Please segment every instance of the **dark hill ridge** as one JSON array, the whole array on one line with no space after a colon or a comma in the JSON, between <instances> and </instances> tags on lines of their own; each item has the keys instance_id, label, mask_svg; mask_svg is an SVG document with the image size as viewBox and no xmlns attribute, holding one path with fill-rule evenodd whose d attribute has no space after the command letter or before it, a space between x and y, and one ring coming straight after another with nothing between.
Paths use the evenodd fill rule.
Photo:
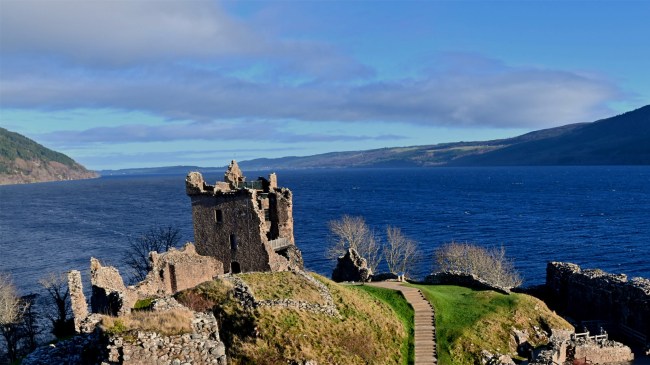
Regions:
<instances>
[{"instance_id":1,"label":"dark hill ridge","mask_svg":"<svg viewBox=\"0 0 650 365\"><path fill-rule=\"evenodd\" d=\"M650 165L650 105L620 115L590 123L579 123L535 131L511 138L485 141L446 143L431 145L387 148L359 151L333 152L303 157L293 156L272 159L264 158L239 162L240 167L249 170L277 170L331 168L415 167L451 166L566 165ZM183 166L169 167L102 171L102 175L157 174L174 174L183 175L192 170L207 172L220 171L223 167L215 168Z\"/></svg>"},{"instance_id":2,"label":"dark hill ridge","mask_svg":"<svg viewBox=\"0 0 650 365\"><path fill-rule=\"evenodd\" d=\"M446 143L434 145L389 148L361 151L335 152L303 157L287 157L275 159L259 159L241 162L239 166L251 170L368 167L415 167L448 166L568 165L650 165L650 105L620 115L590 123L580 123L536 131L512 138L487 141Z\"/></svg>"},{"instance_id":3,"label":"dark hill ridge","mask_svg":"<svg viewBox=\"0 0 650 365\"><path fill-rule=\"evenodd\" d=\"M272 159L258 159L240 162L240 166L250 170L288 169L325 168L376 167L427 167L448 165L453 161L468 156L483 154L512 145L527 142L540 140L562 135L586 125L586 123L582 123L535 131L513 138L484 141L446 143L431 145L385 148L361 151L334 152L304 157L287 157Z\"/></svg>"},{"instance_id":4,"label":"dark hill ridge","mask_svg":"<svg viewBox=\"0 0 650 365\"><path fill-rule=\"evenodd\" d=\"M643 165L650 164L650 105L629 112L591 123L579 125L575 128L566 130L558 135L513 144L503 148L481 154L463 157L451 162L450 165L463 165L467 166L484 165L623 165Z\"/></svg>"},{"instance_id":5,"label":"dark hill ridge","mask_svg":"<svg viewBox=\"0 0 650 365\"><path fill-rule=\"evenodd\" d=\"M64 154L51 150L20 134L0 128L0 185L52 181L93 178L99 176L94 172L88 170Z\"/></svg>"}]
</instances>

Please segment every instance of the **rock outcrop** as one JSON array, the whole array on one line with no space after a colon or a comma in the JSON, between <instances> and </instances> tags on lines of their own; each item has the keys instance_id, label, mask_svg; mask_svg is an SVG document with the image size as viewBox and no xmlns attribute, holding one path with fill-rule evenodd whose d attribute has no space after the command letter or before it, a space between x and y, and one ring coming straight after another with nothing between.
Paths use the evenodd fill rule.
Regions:
<instances>
[{"instance_id":1,"label":"rock outcrop","mask_svg":"<svg viewBox=\"0 0 650 365\"><path fill-rule=\"evenodd\" d=\"M336 282L343 282L347 281L354 282L365 282L369 281L372 275L372 270L369 268L365 259L359 255L355 249L351 248L350 247L344 255L339 257L337 264L332 274L332 280Z\"/></svg>"}]
</instances>

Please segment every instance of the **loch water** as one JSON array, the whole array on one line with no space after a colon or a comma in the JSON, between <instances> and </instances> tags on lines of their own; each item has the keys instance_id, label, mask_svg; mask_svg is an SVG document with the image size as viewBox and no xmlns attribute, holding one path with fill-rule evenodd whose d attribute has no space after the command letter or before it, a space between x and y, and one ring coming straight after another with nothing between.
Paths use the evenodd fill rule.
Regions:
<instances>
[{"instance_id":1,"label":"loch water","mask_svg":"<svg viewBox=\"0 0 650 365\"><path fill-rule=\"evenodd\" d=\"M586 267L650 278L650 166L593 167L510 167L399 169L361 169L278 171L279 184L290 188L294 194L295 241L302 251L307 269L329 276L334 264L325 254L329 243L327 222L345 214L362 216L381 235L386 225L394 225L417 241L423 254L412 270L416 277L423 277L431 271L433 250L447 241L470 242L487 246L504 246L528 285L543 284L547 261L570 261ZM0 186L0 271L11 273L19 290L24 293L34 290L40 277L47 273L79 269L87 272L91 255L124 270L121 260L129 238L155 226L171 225L179 228L184 241L193 241L190 199L185 194L184 175L107 177L90 180L4 186ZM244 171L250 180L269 173ZM217 181L221 176L206 175L206 181Z\"/></svg>"}]
</instances>

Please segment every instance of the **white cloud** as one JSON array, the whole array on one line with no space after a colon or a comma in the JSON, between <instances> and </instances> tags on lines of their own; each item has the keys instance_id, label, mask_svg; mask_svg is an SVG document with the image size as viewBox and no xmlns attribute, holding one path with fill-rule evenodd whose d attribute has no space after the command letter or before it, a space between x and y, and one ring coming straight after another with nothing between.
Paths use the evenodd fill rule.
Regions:
<instances>
[{"instance_id":1,"label":"white cloud","mask_svg":"<svg viewBox=\"0 0 650 365\"><path fill-rule=\"evenodd\" d=\"M188 1L163 1L141 0L115 1L109 0L3 0L0 15L1 30L0 36L3 52L12 53L48 53L82 62L125 64L137 61L164 59L170 57L201 57L205 56L259 53L269 46L263 37L251 30L241 22L226 14L215 1L192 0Z\"/></svg>"},{"instance_id":2,"label":"white cloud","mask_svg":"<svg viewBox=\"0 0 650 365\"><path fill-rule=\"evenodd\" d=\"M608 115L606 104L621 98L621 91L614 84L598 78L569 71L526 67L509 67L502 62L474 55L456 55L439 61L437 66L412 79L374 80L372 70L327 43L277 38L226 13L217 1L89 0L0 0L0 55L3 61L0 76L0 107L39 109L105 108L149 113L167 118L206 122L227 119L366 122L381 122L458 127L537 128L590 120Z\"/></svg>"},{"instance_id":3,"label":"white cloud","mask_svg":"<svg viewBox=\"0 0 650 365\"><path fill-rule=\"evenodd\" d=\"M80 75L75 69L36 75L21 71L1 76L0 95L2 106L20 108L42 108L63 109L96 107L143 111L171 119L186 119L200 121L240 118L255 120L293 120L314 122L331 121L362 122L386 122L458 127L503 127L534 128L589 121L608 115L606 103L621 97L621 92L615 85L603 80L565 71L518 68L506 68L478 73L450 73L428 74L416 79L356 82L319 82L293 85L276 82L246 81L215 72L190 70L177 67L163 67L139 74L127 72L97 71L90 75Z\"/></svg>"}]
</instances>

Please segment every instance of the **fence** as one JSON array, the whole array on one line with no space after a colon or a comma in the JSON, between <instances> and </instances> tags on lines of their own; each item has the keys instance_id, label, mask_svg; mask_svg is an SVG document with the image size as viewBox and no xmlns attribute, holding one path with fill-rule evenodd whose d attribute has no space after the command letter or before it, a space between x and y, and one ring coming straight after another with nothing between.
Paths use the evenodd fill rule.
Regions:
<instances>
[{"instance_id":1,"label":"fence","mask_svg":"<svg viewBox=\"0 0 650 365\"><path fill-rule=\"evenodd\" d=\"M293 244L289 238L279 238L274 240L269 241L269 245L270 244L274 251L277 251L285 248Z\"/></svg>"}]
</instances>

